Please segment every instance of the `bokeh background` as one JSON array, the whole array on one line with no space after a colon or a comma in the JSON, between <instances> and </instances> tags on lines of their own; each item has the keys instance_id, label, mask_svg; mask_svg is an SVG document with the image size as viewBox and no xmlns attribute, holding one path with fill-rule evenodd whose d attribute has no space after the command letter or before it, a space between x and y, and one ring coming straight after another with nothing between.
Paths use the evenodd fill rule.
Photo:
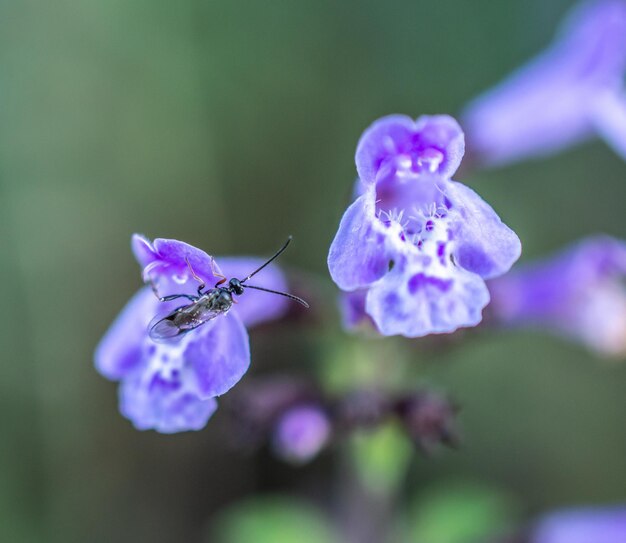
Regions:
<instances>
[{"instance_id":1,"label":"bokeh background","mask_svg":"<svg viewBox=\"0 0 626 543\"><path fill-rule=\"evenodd\" d=\"M94 346L141 280L129 247L131 232L185 240L214 254L269 254L291 232L296 240L281 262L318 284L330 310L308 330L281 324L280 333L261 329L252 333L254 374L289 370L313 376L328 348L328 330L339 328L325 258L355 177L353 154L359 135L370 122L384 114L460 113L465 103L544 47L572 2L565 0L329 1L217 2L213 1L27 0L0 4L0 270L2 363L0 367L0 540L15 542L46 541L291 541L291 534L327 542L341 512L343 466L332 451L305 467L295 468L277 461L266 451L246 455L227 446L230 429L221 410L202 432L168 436L134 430L117 412L116 387L95 373L92 360ZM395 508L407 528L396 540L417 541L420 521L435 528L466 522L466 517L509 515L517 522L562 505L615 503L626 498L626 433L624 429L626 365L599 360L580 347L536 332L482 333L453 348L433 351L418 341L410 346L417 382L429 381L461 402L465 444L460 451L411 460ZM600 142L592 142L555 157L486 172L468 171L465 178L521 237L526 261L587 234L601 231L625 238L626 165ZM331 342L350 341L338 330ZM431 542L453 542L444 534Z\"/></svg>"}]
</instances>

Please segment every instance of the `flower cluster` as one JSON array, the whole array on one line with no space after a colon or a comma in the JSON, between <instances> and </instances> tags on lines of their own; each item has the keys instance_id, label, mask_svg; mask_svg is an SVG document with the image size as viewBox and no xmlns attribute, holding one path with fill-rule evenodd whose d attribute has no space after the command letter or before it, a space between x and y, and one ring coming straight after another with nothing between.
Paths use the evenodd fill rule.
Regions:
<instances>
[{"instance_id":1,"label":"flower cluster","mask_svg":"<svg viewBox=\"0 0 626 543\"><path fill-rule=\"evenodd\" d=\"M503 224L491 207L469 188L451 179L460 164L464 151L464 136L457 122L449 116L422 116L415 121L405 116L395 115L380 119L365 131L357 147L356 164L358 174L357 197L344 214L328 256L329 273L340 288L350 293L344 308L347 325L354 324L367 314L381 334L417 337L433 333L451 332L460 327L473 326L480 322L482 310L489 301L489 294L484 280L501 275L518 259L521 251L520 241L513 231Z\"/></svg>"},{"instance_id":2,"label":"flower cluster","mask_svg":"<svg viewBox=\"0 0 626 543\"><path fill-rule=\"evenodd\" d=\"M267 301L273 295L259 291L248 291L231 311L220 315L175 341L155 343L149 336L148 327L155 316L164 316L185 303L178 300L160 302L150 287L143 287L130 301L107 332L96 349L95 364L101 374L111 380L120 381L119 394L120 411L139 429L153 429L163 433L202 429L217 407L216 398L226 392L239 381L249 367L250 355L248 335L245 326L277 317L285 310L286 300L277 296ZM143 280L152 284L161 297L179 294L195 295L199 285L191 270L209 287L217 283L220 269L231 277L243 277L259 266L263 261L251 258L218 258L219 266L204 252L183 242L167 239L155 239L153 243L136 234L132 240L132 249L143 270ZM275 267L265 269L257 275L269 289L285 290L285 279Z\"/></svg>"},{"instance_id":3,"label":"flower cluster","mask_svg":"<svg viewBox=\"0 0 626 543\"><path fill-rule=\"evenodd\" d=\"M534 156L551 154L596 134L602 136L615 151L626 159L626 95L624 87L624 77L626 70L626 0L600 0L583 3L574 9L551 47L498 85L470 103L463 116L463 124L467 131L472 149L483 164L503 164Z\"/></svg>"},{"instance_id":4,"label":"flower cluster","mask_svg":"<svg viewBox=\"0 0 626 543\"><path fill-rule=\"evenodd\" d=\"M240 428L238 444L253 448L269 441L275 456L293 464L302 464L311 460L323 450L347 435L362 430L370 431L392 421L397 422L415 446L425 454L432 454L441 445L456 447L461 441L456 419L458 407L441 393L425 388L407 392L394 393L371 389L357 389L332 397L327 396L317 389L301 381L282 377L248 382L229 397L227 409L233 420L233 428Z\"/></svg>"},{"instance_id":5,"label":"flower cluster","mask_svg":"<svg viewBox=\"0 0 626 543\"><path fill-rule=\"evenodd\" d=\"M607 236L598 236L585 239L544 260L521 266L505 276L489 282L489 288L492 294L491 313L497 321L508 326L532 325L542 329L552 330L585 344L593 350L605 355L626 355L626 289L623 282L626 275L626 243Z\"/></svg>"}]
</instances>

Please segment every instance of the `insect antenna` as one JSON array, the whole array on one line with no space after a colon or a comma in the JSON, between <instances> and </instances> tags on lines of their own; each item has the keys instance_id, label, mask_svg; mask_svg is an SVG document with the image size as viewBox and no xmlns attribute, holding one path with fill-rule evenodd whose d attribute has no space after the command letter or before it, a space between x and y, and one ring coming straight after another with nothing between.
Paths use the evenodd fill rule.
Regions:
<instances>
[{"instance_id":1,"label":"insect antenna","mask_svg":"<svg viewBox=\"0 0 626 543\"><path fill-rule=\"evenodd\" d=\"M244 283L247 281L267 266L274 260L283 252L284 252L287 247L292 239L291 234L287 239L283 246L269 259L263 264L244 279L240 280L240 283ZM258 289L263 290L258 287L254 287ZM278 293L281 294L283 293Z\"/></svg>"},{"instance_id":2,"label":"insect antenna","mask_svg":"<svg viewBox=\"0 0 626 543\"><path fill-rule=\"evenodd\" d=\"M301 298L291 294L262 287L255 286L249 285L245 285L245 288L248 288L262 291L279 295L286 297L303 305L304 307L309 308L309 304Z\"/></svg>"}]
</instances>

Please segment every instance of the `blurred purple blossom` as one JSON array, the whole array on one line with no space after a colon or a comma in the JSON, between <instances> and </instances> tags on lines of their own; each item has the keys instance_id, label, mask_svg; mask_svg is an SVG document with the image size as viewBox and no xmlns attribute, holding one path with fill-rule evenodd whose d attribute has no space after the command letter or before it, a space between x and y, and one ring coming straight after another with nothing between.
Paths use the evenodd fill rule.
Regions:
<instances>
[{"instance_id":1,"label":"blurred purple blossom","mask_svg":"<svg viewBox=\"0 0 626 543\"><path fill-rule=\"evenodd\" d=\"M554 513L546 517L535 525L530 541L534 543L622 543L626 542L626 506L617 506L610 508L586 508L565 510Z\"/></svg>"},{"instance_id":2,"label":"blurred purple blossom","mask_svg":"<svg viewBox=\"0 0 626 543\"><path fill-rule=\"evenodd\" d=\"M316 456L327 444L331 435L331 423L325 411L316 405L311 404L291 407L279 418L274 429L272 441L275 454L283 459L296 464L307 462Z\"/></svg>"},{"instance_id":3,"label":"blurred purple blossom","mask_svg":"<svg viewBox=\"0 0 626 543\"><path fill-rule=\"evenodd\" d=\"M597 0L580 4L571 12L552 46L495 87L470 103L463 114L463 123L473 150L481 162L492 165L503 164L534 156L551 154L596 134L604 138L613 149L626 159L626 93L624 87L624 77L626 70L626 0Z\"/></svg>"},{"instance_id":4,"label":"blurred purple blossom","mask_svg":"<svg viewBox=\"0 0 626 543\"><path fill-rule=\"evenodd\" d=\"M381 334L417 337L433 333L451 332L460 327L476 325L481 319L481 311L490 299L484 280L505 273L520 255L521 245L515 233L503 224L492 208L470 189L450 179L460 164L464 149L464 136L457 122L449 116L423 116L415 121L406 116L394 115L379 119L365 131L357 147L356 164L359 175L358 196L345 212L329 252L328 263L332 278L342 290L356 293L344 302L344 319L348 325L361 322L366 312Z\"/></svg>"},{"instance_id":5,"label":"blurred purple blossom","mask_svg":"<svg viewBox=\"0 0 626 543\"><path fill-rule=\"evenodd\" d=\"M268 442L274 454L281 459L294 464L303 464L313 459L323 450L357 433L371 431L389 424L397 424L423 453L432 454L442 445L456 448L461 443L457 417L459 409L455 403L438 391L423 387L407 391L388 391L369 387L346 390L333 394L324 394L316 381L282 375L261 379L249 379L230 394L225 402L226 413L230 415L233 432L228 433L233 445L250 450Z\"/></svg>"},{"instance_id":6,"label":"blurred purple blossom","mask_svg":"<svg viewBox=\"0 0 626 543\"><path fill-rule=\"evenodd\" d=\"M106 378L120 382L120 411L139 429L152 429L165 433L202 429L217 407L216 397L226 392L239 381L248 368L250 361L248 334L244 326L279 316L286 308L286 300L261 291L247 291L229 313L217 317L182 337L180 341L156 344L148 335L148 326L155 315L165 315L186 303L180 301L160 302L149 287L143 287L128 303L103 337L95 352L96 369ZM183 242L167 239L155 239L153 243L141 236L134 235L131 248L143 269L143 280L153 282L161 296L185 293L195 295L198 285L191 275L187 262L209 287L219 280L212 272L211 257L204 252ZM221 269L229 277L243 276L258 267L264 261L254 258L217 258ZM285 290L285 279L275 266L263 270L258 276L263 285L273 289ZM215 265L216 274L220 268Z\"/></svg>"},{"instance_id":7,"label":"blurred purple blossom","mask_svg":"<svg viewBox=\"0 0 626 543\"><path fill-rule=\"evenodd\" d=\"M546 259L520 266L505 276L489 282L492 299L491 309L496 320L510 326L531 325L556 331L585 344L591 349L606 355L626 355L626 288L624 281L626 274L626 243L607 236L598 236L585 239Z\"/></svg>"}]
</instances>

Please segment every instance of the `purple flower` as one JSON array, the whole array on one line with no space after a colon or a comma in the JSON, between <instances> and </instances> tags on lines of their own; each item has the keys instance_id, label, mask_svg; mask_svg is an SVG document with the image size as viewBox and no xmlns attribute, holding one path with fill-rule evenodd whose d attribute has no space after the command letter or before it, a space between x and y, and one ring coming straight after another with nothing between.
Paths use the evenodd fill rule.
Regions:
<instances>
[{"instance_id":1,"label":"purple flower","mask_svg":"<svg viewBox=\"0 0 626 543\"><path fill-rule=\"evenodd\" d=\"M624 91L624 77L626 66L626 2L622 0L600 0L583 3L573 10L551 47L494 88L471 102L463 115L464 124L473 149L485 164L502 164L537 155L551 154L596 134L602 136L615 151L626 159L626 95Z\"/></svg>"},{"instance_id":2,"label":"purple flower","mask_svg":"<svg viewBox=\"0 0 626 543\"><path fill-rule=\"evenodd\" d=\"M366 312L365 305L368 289L360 289L350 292L343 292L340 298L340 308L343 324L346 329L353 330L361 329L365 331L373 329L376 330L375 324L371 318Z\"/></svg>"},{"instance_id":3,"label":"purple flower","mask_svg":"<svg viewBox=\"0 0 626 543\"><path fill-rule=\"evenodd\" d=\"M226 392L240 380L250 364L249 340L244 324L251 324L279 316L285 308L287 300L261 291L247 291L229 313L220 315L185 335L177 342L156 343L148 336L148 326L156 315L163 316L189 301L159 302L150 287L143 287L130 301L111 326L96 349L95 362L97 370L108 379L120 382L120 411L139 429L153 429L165 433L201 429L217 407L216 397ZM219 279L213 274L221 272L215 263L212 269L211 257L197 248L177 240L155 239L153 243L141 236L134 235L131 248L143 269L143 279L153 283L161 296L196 293L199 283L192 277L187 261L198 276L211 288ZM230 277L242 277L257 268L264 261L251 258L219 258L221 269ZM273 266L258 273L259 283L269 288L283 290L286 283L281 273Z\"/></svg>"},{"instance_id":4,"label":"purple flower","mask_svg":"<svg viewBox=\"0 0 626 543\"><path fill-rule=\"evenodd\" d=\"M584 343L591 349L603 354L614 355L626 355L626 289L623 282L626 272L626 243L607 236L598 236L585 239L544 260L521 266L503 277L490 282L489 286L492 296L491 310L498 321L511 326L530 325L553 330Z\"/></svg>"},{"instance_id":5,"label":"purple flower","mask_svg":"<svg viewBox=\"0 0 626 543\"><path fill-rule=\"evenodd\" d=\"M346 211L330 249L328 263L332 278L342 290L356 293L343 308L347 323L360 321L360 306L373 321L381 334L417 337L432 333L451 332L462 326L472 326L480 322L482 309L490 299L484 280L505 273L519 256L521 249L519 239L478 195L465 186L449 179L460 164L464 148L464 137L459 125L449 116L423 116L415 121L406 116L394 115L378 120L362 135L356 154L356 164L359 175L358 197Z\"/></svg>"},{"instance_id":6,"label":"purple flower","mask_svg":"<svg viewBox=\"0 0 626 543\"><path fill-rule=\"evenodd\" d=\"M325 412L320 408L314 405L301 405L289 409L278 420L273 433L273 448L275 453L283 459L297 464L305 463L315 457L328 442L331 434L331 424Z\"/></svg>"},{"instance_id":7,"label":"purple flower","mask_svg":"<svg viewBox=\"0 0 626 543\"><path fill-rule=\"evenodd\" d=\"M626 507L622 506L608 508L586 508L566 510L554 513L546 517L536 525L531 538L532 543L624 543L626 539Z\"/></svg>"}]
</instances>

